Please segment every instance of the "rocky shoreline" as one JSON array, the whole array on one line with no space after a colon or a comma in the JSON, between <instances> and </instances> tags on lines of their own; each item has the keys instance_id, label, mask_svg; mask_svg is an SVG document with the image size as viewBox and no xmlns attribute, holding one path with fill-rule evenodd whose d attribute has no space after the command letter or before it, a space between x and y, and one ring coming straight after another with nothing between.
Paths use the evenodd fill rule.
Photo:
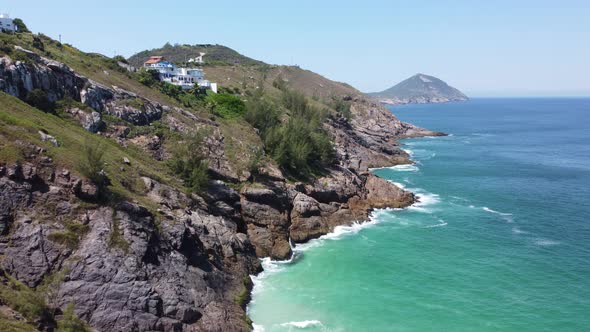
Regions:
<instances>
[{"instance_id":1,"label":"rocky shoreline","mask_svg":"<svg viewBox=\"0 0 590 332\"><path fill-rule=\"evenodd\" d=\"M334 227L367 219L371 210L386 207L407 207L416 201L414 195L370 173L369 169L410 163L408 154L402 150L397 142L400 138L443 135L402 122L377 103L365 99L362 95L349 96L352 118L330 117L324 127L333 138L338 163L308 182L292 182L272 162L261 166L254 181L251 175L237 172L229 160L227 140L217 123L177 107L172 107L118 87L100 84L77 73L66 65L26 50L29 64L6 57L0 58L0 90L23 100L34 88L46 91L53 102L68 97L92 109L91 115L76 108L64 110L89 131L96 132L105 114L142 127L160 119L173 133L189 133L194 128L207 128L211 134L206 138L204 150L212 176L206 193L189 194L154 177L143 175L137 185L143 201L124 199L102 202L96 185L55 161L44 147L22 140L12 142L24 151L23 162L0 164L0 270L33 289L58 276L50 301L58 309L74 303L76 314L99 331L249 331L251 327L245 312L252 286L249 276L261 272L260 258L287 259L292 255L290 243L303 243L332 231ZM168 153L156 136L127 137L124 128L116 126L97 133L123 146L135 144L156 160L164 159ZM56 322L50 320L37 322L40 329L52 329ZM120 171L132 168L128 162L121 161ZM57 143L63 133L51 132Z\"/></svg>"}]
</instances>

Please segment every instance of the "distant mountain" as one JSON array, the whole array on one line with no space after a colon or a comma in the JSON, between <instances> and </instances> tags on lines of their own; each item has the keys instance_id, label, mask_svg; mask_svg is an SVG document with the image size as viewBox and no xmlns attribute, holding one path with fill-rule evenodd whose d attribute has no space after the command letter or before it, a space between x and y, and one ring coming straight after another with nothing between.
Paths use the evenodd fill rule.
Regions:
<instances>
[{"instance_id":1,"label":"distant mountain","mask_svg":"<svg viewBox=\"0 0 590 332\"><path fill-rule=\"evenodd\" d=\"M382 92L370 93L368 95L378 98L382 103L391 104L426 103L441 103L453 101L463 101L468 100L467 96L457 89L450 86L443 81L435 77L423 74L417 74Z\"/></svg>"},{"instance_id":2,"label":"distant mountain","mask_svg":"<svg viewBox=\"0 0 590 332\"><path fill-rule=\"evenodd\" d=\"M185 62L189 59L197 57L201 52L205 54L203 59L207 65L236 65L236 64L249 66L250 65L264 65L264 63L245 56L232 49L222 45L204 44L191 45L185 44L178 44L172 45L167 42L163 47L140 52L130 57L128 60L134 66L140 66L151 56L163 56L168 60L172 62L179 63Z\"/></svg>"}]
</instances>

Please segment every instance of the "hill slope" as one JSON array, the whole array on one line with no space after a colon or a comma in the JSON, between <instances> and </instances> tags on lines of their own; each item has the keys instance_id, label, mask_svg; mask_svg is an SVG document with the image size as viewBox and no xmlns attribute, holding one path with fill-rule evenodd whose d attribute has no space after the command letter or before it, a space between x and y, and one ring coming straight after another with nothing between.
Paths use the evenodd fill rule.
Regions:
<instances>
[{"instance_id":1,"label":"hill slope","mask_svg":"<svg viewBox=\"0 0 590 332\"><path fill-rule=\"evenodd\" d=\"M409 163L409 156L399 147L396 139L437 134L400 121L392 114L351 87L295 67L273 66L225 62L207 65L205 74L216 79L227 93L202 97L198 92L179 91L161 82L147 81L142 72L130 72L111 58L84 52L43 35L24 34L0 34L0 245L0 330L8 324L22 326L21 331L50 330L67 319L84 321L97 331L250 331L252 327L244 312L252 285L249 275L261 272L259 258L288 259L292 254L290 242L304 242L333 230L336 226L366 219L372 208L409 206L415 196L368 172L369 168ZM307 178L294 178L287 166L301 155L309 156L293 168L310 170ZM315 157L317 146L328 152L324 161ZM55 315L70 310L75 314Z\"/></svg>"},{"instance_id":2,"label":"hill slope","mask_svg":"<svg viewBox=\"0 0 590 332\"><path fill-rule=\"evenodd\" d=\"M236 64L248 66L253 65L264 65L262 61L255 60L245 56L230 48L220 45L205 44L189 45L185 44L181 45L176 45L166 44L162 47L140 52L132 56L128 59L129 63L137 67L141 66L151 55L165 56L170 62L180 63L188 61L188 59L197 57L201 52L206 54L204 58L206 65L234 65Z\"/></svg>"},{"instance_id":3,"label":"hill slope","mask_svg":"<svg viewBox=\"0 0 590 332\"><path fill-rule=\"evenodd\" d=\"M468 100L467 96L457 89L450 86L445 82L435 77L423 74L417 74L409 78L384 91L368 94L379 98L381 102L389 104L424 103L437 103L455 101L463 101Z\"/></svg>"}]
</instances>

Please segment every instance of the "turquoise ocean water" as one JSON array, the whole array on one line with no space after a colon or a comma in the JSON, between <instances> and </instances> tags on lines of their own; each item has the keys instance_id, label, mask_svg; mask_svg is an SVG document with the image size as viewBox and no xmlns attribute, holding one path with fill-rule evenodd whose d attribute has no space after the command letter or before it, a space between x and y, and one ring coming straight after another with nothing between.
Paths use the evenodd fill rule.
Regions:
<instances>
[{"instance_id":1,"label":"turquoise ocean water","mask_svg":"<svg viewBox=\"0 0 590 332\"><path fill-rule=\"evenodd\" d=\"M255 287L249 313L258 331L590 331L590 99L476 99L465 103L402 106L392 109L400 119L431 129L451 133L448 137L410 139L403 142L417 164L374 170L376 174L401 185L419 195L421 202L405 210L377 210L367 224L338 228L334 233L295 248L296 255L291 262L262 262L267 270L255 278Z\"/></svg>"}]
</instances>

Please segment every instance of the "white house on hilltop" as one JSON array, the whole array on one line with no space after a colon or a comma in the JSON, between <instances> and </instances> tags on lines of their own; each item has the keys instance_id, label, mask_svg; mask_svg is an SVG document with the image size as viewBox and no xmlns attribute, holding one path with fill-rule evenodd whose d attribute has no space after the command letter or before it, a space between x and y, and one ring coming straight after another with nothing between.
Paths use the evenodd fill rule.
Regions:
<instances>
[{"instance_id":1,"label":"white house on hilltop","mask_svg":"<svg viewBox=\"0 0 590 332\"><path fill-rule=\"evenodd\" d=\"M166 82L179 86L183 89L190 89L196 85L206 89L210 89L217 94L217 84L204 79L203 69L178 67L174 64L165 60L163 56L151 56L144 64L144 68L156 70L160 73L160 80Z\"/></svg>"},{"instance_id":2,"label":"white house on hilltop","mask_svg":"<svg viewBox=\"0 0 590 332\"><path fill-rule=\"evenodd\" d=\"M0 32L8 31L12 32L16 32L17 30L16 26L14 25L13 20L8 14L0 14Z\"/></svg>"}]
</instances>

